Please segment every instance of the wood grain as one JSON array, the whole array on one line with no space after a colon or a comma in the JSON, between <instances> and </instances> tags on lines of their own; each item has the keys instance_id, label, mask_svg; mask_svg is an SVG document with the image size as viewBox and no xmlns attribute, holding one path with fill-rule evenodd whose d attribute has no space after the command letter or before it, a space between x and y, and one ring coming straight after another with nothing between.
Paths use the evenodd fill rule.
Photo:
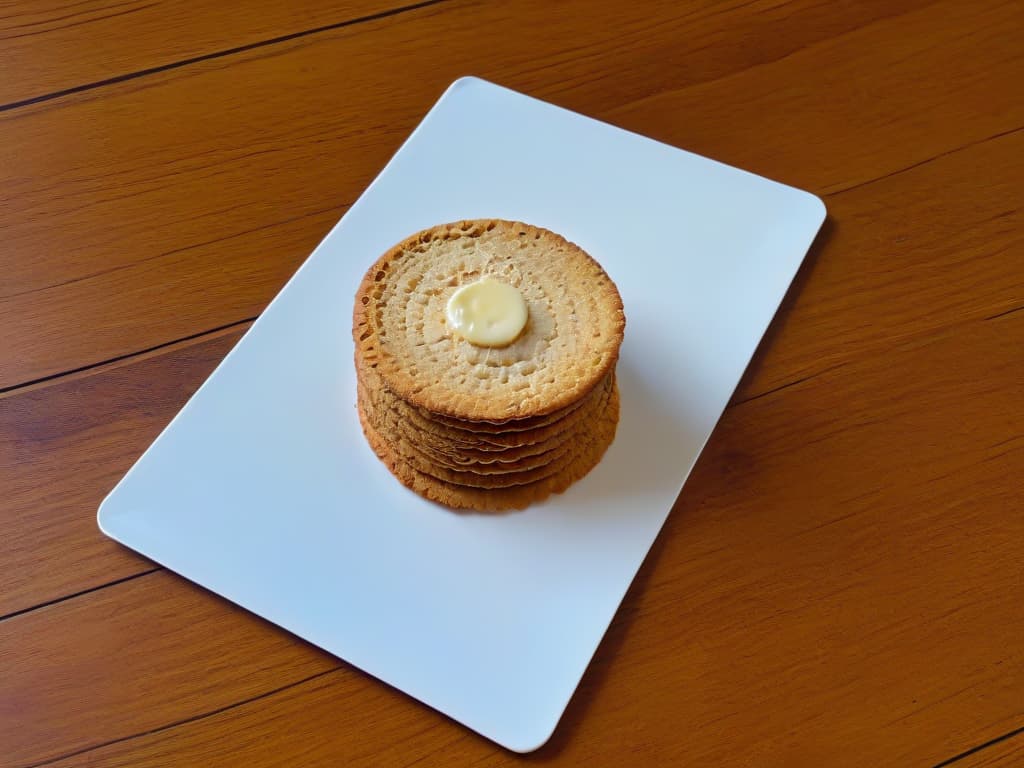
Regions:
<instances>
[{"instance_id":1,"label":"wood grain","mask_svg":"<svg viewBox=\"0 0 1024 768\"><path fill-rule=\"evenodd\" d=\"M679 31L735 48L737 41L721 40L722 29L732 21L728 11L691 18L676 4L641 10L632 19L604 4L585 25L567 4L553 17L548 3L525 1L515 6L446 4L233 57L148 78L145 87L113 87L100 99L70 99L58 108L26 109L8 123L5 164L11 168L10 241L20 257L8 267L0 321L13 330L1 351L0 388L150 347L256 314L375 174L451 78L486 60L485 75L602 117L646 91L626 88L636 78L683 70L682 81L692 81ZM1006 95L1005 79L1024 67L1024 56L1018 55L1016 17L1000 8L974 14L978 24L999 24L967 62L942 53L971 32L955 3L940 13L913 12L865 25L851 46L841 37L821 40L795 7L795 38L809 41L806 47L742 73L717 77L702 88L699 108L656 111L619 121L628 127L663 135L666 126L706 122L682 143L703 152L727 135L746 143L751 131L724 107L766 90L764 75L747 82L759 69L778 70L778 82L791 82L793 60L807 77L797 91L769 87L759 108L812 121L836 89L828 74L861 78L848 84L850 92L873 88L878 99L892 105L885 123L866 133L852 120L860 102L837 99L835 131L816 135L816 152L807 153L797 131L777 139L791 166L782 179L811 181L826 154L832 167L811 186L864 181L864 155L875 152L888 162L870 164L871 174L889 173L1024 122L1024 106ZM856 71L863 49L886 51L909 37L932 33L936 46L887 63L898 80L941 80L962 89L968 83L995 111L964 111L957 101L897 102L873 73ZM509 13L548 31L527 53L504 34ZM919 129L925 106L929 121L958 125L934 142L901 138ZM323 62L345 60L354 77L341 83ZM621 84L593 85L609 69L629 72ZM851 143L860 146L840 180L835 170ZM575 57L565 56L564 42L571 29L581 48ZM437 67L420 72L427 44ZM449 42L439 54L431 41L443 37ZM301 111L294 108L295 93L303 94ZM950 14L958 25L936 23Z\"/></svg>"},{"instance_id":2,"label":"wood grain","mask_svg":"<svg viewBox=\"0 0 1024 768\"><path fill-rule=\"evenodd\" d=\"M4 695L0 699L0 764L21 766L151 729L235 703L335 667L336 661L247 613L166 572L159 572L0 623L0 658L4 659Z\"/></svg>"},{"instance_id":3,"label":"wood grain","mask_svg":"<svg viewBox=\"0 0 1024 768\"><path fill-rule=\"evenodd\" d=\"M868 355L887 355L894 345L910 337L1024 307L1024 213L1014 192L1024 180L1024 168L1011 159L1024 155L1024 129L945 156L866 186L827 196L830 220L823 233L821 255L806 263L762 346L772 350L755 358L734 398L744 400Z\"/></svg>"},{"instance_id":4,"label":"wood grain","mask_svg":"<svg viewBox=\"0 0 1024 768\"><path fill-rule=\"evenodd\" d=\"M242 9L236 5L209 0L164 3L147 0L106 0L102 2L70 3L54 0L13 0L0 9L0 71L18 75L0 80L0 109L67 90L80 88L240 47L329 25L336 25L399 8L403 4L386 0L324 0L294 4L250 0Z\"/></svg>"},{"instance_id":5,"label":"wood grain","mask_svg":"<svg viewBox=\"0 0 1024 768\"><path fill-rule=\"evenodd\" d=\"M657 138L822 194L849 188L1003 132L1024 127L1024 106L1006 82L992 73L1024 74L1024 54L1017 42L1024 33L1024 7L1014 2L974 4L941 3L868 25L806 47L782 59L741 71L723 81L712 81L677 90L669 88L647 98L611 110L608 116L615 122L640 129ZM864 58L870 50L870 66Z\"/></svg>"},{"instance_id":6,"label":"wood grain","mask_svg":"<svg viewBox=\"0 0 1024 768\"><path fill-rule=\"evenodd\" d=\"M95 514L102 499L240 337L242 329L235 330L99 370L0 398L0 476L5 496L0 504L0 527L7 533L0 537L0 617L153 568L153 564L106 538L98 531Z\"/></svg>"},{"instance_id":7,"label":"wood grain","mask_svg":"<svg viewBox=\"0 0 1024 768\"><path fill-rule=\"evenodd\" d=\"M737 402L844 365L861 357L887 355L895 344L1024 305L1024 275L1019 268L1024 239L1020 209L1005 208L1021 178L1016 166L1005 159L1024 154L1023 131L969 148L864 187L828 196L831 219L735 396ZM0 519L19 534L0 542L0 616L151 567L107 542L96 530L93 515L104 495L197 387L238 336L233 331L225 337L186 343L137 364L130 361L51 387L40 385L25 394L13 392L0 401L0 467L16 491L0 509ZM52 568L59 559L66 567Z\"/></svg>"},{"instance_id":8,"label":"wood grain","mask_svg":"<svg viewBox=\"0 0 1024 768\"><path fill-rule=\"evenodd\" d=\"M1024 581L1024 271L1024 228L1018 199L1024 180L1024 104L1012 86L1024 76L1024 7L1015 2L756 0L633 3L451 0L349 25L399 2L325 0L300 8L109 0L99 3L12 0L0 9L0 235L0 739L0 766L328 765L561 763L570 765L1007 766L1021 763L1024 687L1020 586ZM552 742L528 759L506 753L426 707L100 537L95 506L375 174L451 79L474 73L602 119L826 195L831 217L595 657Z\"/></svg>"},{"instance_id":9,"label":"wood grain","mask_svg":"<svg viewBox=\"0 0 1024 768\"><path fill-rule=\"evenodd\" d=\"M895 345L890 355L862 361L730 409L713 437L553 743L535 758L575 764L614 764L623 747L644 764L930 765L1019 725L1024 653L1017 640L1024 628L1015 588L1024 573L1024 518L1011 512L1024 503L1024 489L1012 479L1024 456L1024 416L1019 407L1024 313L1014 313ZM387 688L354 683L349 670L207 717L224 700L220 689L179 698L181 662L154 669L151 631L140 621L131 625L138 652L124 648L109 688L143 678L150 690L174 692L171 702L154 696L146 719L199 718L175 728L118 743L72 760L69 764L158 765L172 753L185 764L228 765L237 760L256 766L306 761L369 761L397 737L412 738L406 761L425 756L443 765L481 758L496 765L513 759ZM38 709L17 707L5 738L32 760L39 741L20 735L60 726L64 745L76 748L123 730L131 700L103 692L105 709L80 722L72 710L96 683L95 672L95 643L85 643L63 660L60 692ZM4 649L33 648L34 638L51 636L73 619L83 633L110 632L108 611L91 607L119 586L7 621ZM143 587L157 576L131 581L146 592L117 598L117 609L181 618L181 600L201 600L189 588ZM233 665L245 671L258 662L245 649L279 633L255 621L231 637ZM32 665L16 664L8 685L24 700L45 689ZM348 738L329 738L323 727L336 717ZM204 595L210 616L233 610ZM372 706L382 729L368 727L363 706ZM282 644L280 665L295 664ZM206 654L205 643L193 643L192 651Z\"/></svg>"},{"instance_id":10,"label":"wood grain","mask_svg":"<svg viewBox=\"0 0 1024 768\"><path fill-rule=\"evenodd\" d=\"M235 766L248 763L279 766L292 761L306 765L327 759L346 766L410 765L419 757L422 765L469 764L471 758L486 764L499 764L511 761L480 739L450 723L440 715L363 676L339 670L202 719L184 735L177 727L54 762L53 766L123 766L168 765ZM266 745L273 744L272 755Z\"/></svg>"}]
</instances>

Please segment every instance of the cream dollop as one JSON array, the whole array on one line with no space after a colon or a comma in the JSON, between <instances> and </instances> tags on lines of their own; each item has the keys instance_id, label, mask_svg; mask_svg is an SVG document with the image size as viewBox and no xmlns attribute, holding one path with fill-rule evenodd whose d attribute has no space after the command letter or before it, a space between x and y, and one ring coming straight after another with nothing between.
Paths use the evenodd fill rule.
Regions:
<instances>
[{"instance_id":1,"label":"cream dollop","mask_svg":"<svg viewBox=\"0 0 1024 768\"><path fill-rule=\"evenodd\" d=\"M474 345L486 347L500 347L509 345L516 340L524 328L528 318L528 308L520 292L512 286L490 277L462 286L452 294L447 303L446 312L448 324L455 332Z\"/></svg>"}]
</instances>

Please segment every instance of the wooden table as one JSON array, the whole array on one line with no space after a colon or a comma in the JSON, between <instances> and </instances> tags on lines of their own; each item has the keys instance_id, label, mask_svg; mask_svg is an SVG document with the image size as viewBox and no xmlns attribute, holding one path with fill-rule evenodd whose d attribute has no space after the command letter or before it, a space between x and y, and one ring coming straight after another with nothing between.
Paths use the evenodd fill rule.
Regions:
<instances>
[{"instance_id":1,"label":"wooden table","mask_svg":"<svg viewBox=\"0 0 1024 768\"><path fill-rule=\"evenodd\" d=\"M506 765L525 761L569 765L826 766L1008 766L1024 764L1024 100L1024 8L1019 2L843 1L626 2L433 0L400 7L397 0L223 3L216 0L75 2L8 0L0 11L0 760L2 766ZM528 759L510 754L373 679L103 538L93 518L99 501L196 388L393 153L450 80L472 73L641 133L816 192L828 202L828 221L550 743Z\"/></svg>"}]
</instances>

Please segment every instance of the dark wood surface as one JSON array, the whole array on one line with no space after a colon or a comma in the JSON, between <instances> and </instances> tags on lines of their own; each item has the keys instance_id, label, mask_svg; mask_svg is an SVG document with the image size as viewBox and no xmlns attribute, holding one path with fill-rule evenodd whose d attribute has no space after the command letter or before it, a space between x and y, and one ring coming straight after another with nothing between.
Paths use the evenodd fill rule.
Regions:
<instances>
[{"instance_id":1,"label":"dark wood surface","mask_svg":"<svg viewBox=\"0 0 1024 768\"><path fill-rule=\"evenodd\" d=\"M0 9L0 526L0 766L71 765L151 766L576 764L1006 766L1021 764L1024 688L1024 221L1019 205L1024 182L1024 8L1018 2L612 2L315 0L296 10L283 3L15 1ZM550 743L530 757L512 755L360 672L103 538L94 522L99 501L198 386L392 154L451 79L475 74L670 143L806 188L826 198L828 220Z\"/></svg>"}]
</instances>

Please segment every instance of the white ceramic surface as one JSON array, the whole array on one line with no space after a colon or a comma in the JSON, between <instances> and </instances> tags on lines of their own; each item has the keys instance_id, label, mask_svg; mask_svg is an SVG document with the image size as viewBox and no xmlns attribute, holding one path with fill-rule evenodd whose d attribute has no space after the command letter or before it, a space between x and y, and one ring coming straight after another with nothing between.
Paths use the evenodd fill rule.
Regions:
<instances>
[{"instance_id":1,"label":"white ceramic surface","mask_svg":"<svg viewBox=\"0 0 1024 768\"><path fill-rule=\"evenodd\" d=\"M300 269L227 358L103 502L98 519L104 533L175 571L323 648L512 750L531 751L547 741L825 217L824 205L813 195L638 136L473 78L455 82L378 177ZM623 404L618 435L600 466L565 494L521 513L489 516L451 513L408 492L395 481L367 447L357 423L350 333L352 297L364 270L389 246L418 229L449 220L493 217L523 220L560 232L596 257L620 287L628 321L618 370Z\"/></svg>"}]
</instances>

